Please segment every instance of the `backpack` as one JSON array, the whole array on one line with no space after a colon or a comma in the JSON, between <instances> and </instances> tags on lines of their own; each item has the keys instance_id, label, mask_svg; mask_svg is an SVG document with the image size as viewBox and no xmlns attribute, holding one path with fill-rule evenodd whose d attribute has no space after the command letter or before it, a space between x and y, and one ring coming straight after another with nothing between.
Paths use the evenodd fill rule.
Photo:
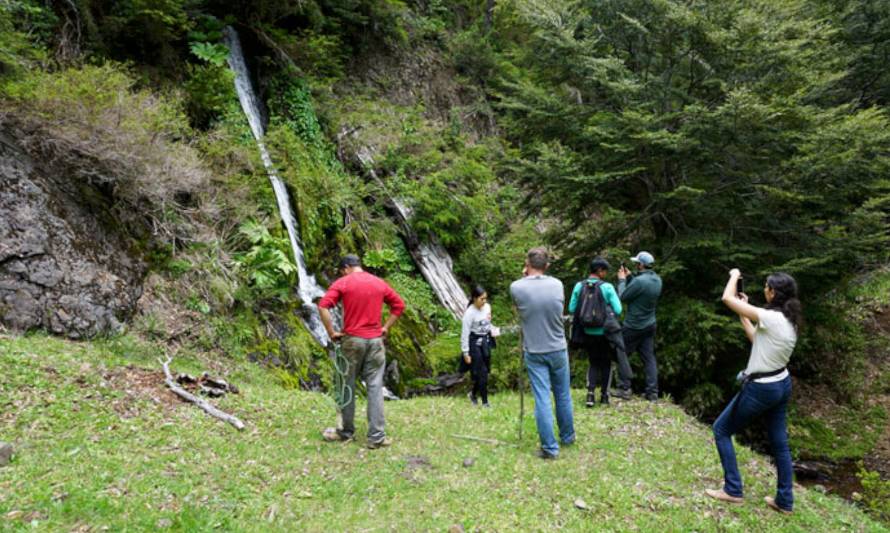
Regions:
<instances>
[{"instance_id":1,"label":"backpack","mask_svg":"<svg viewBox=\"0 0 890 533\"><path fill-rule=\"evenodd\" d=\"M605 325L608 315L608 305L602 293L601 287L602 281L597 281L591 284L584 280L576 311L579 325L584 328L599 328Z\"/></svg>"}]
</instances>

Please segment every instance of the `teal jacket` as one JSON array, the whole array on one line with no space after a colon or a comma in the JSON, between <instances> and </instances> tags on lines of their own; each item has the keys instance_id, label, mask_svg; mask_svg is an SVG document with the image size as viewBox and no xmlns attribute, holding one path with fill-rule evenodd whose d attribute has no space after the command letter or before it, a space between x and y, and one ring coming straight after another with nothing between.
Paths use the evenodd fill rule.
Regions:
<instances>
[{"instance_id":1,"label":"teal jacket","mask_svg":"<svg viewBox=\"0 0 890 533\"><path fill-rule=\"evenodd\" d=\"M621 315L622 309L622 305L613 285L607 282L603 282L599 287L607 304L611 306L615 313L616 317ZM599 279L594 278L590 278L580 281L575 284L568 307L569 314L574 314L582 291L582 284L586 282L591 285ZM604 334L604 329L600 327L598 328L585 328L585 333L594 336L600 336Z\"/></svg>"},{"instance_id":2,"label":"teal jacket","mask_svg":"<svg viewBox=\"0 0 890 533\"><path fill-rule=\"evenodd\" d=\"M618 293L621 299L627 305L627 311L623 325L626 328L638 330L644 329L656 323L656 306L662 290L662 280L653 270L645 270L634 276L628 284L625 280L619 280Z\"/></svg>"}]
</instances>

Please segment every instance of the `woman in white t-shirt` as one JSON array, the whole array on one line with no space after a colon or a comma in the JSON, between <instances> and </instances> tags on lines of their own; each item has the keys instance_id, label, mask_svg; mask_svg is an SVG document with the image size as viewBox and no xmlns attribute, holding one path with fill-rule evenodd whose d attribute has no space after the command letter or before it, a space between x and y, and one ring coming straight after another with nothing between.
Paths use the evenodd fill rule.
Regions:
<instances>
[{"instance_id":1,"label":"woman in white t-shirt","mask_svg":"<svg viewBox=\"0 0 890 533\"><path fill-rule=\"evenodd\" d=\"M739 374L742 388L714 423L713 429L717 448L724 471L724 485L722 489L705 491L708 496L731 503L743 503L742 484L731 437L758 417L766 422L769 439L777 470L777 492L775 498L766 495L765 503L776 511L791 514L793 506L792 479L792 464L787 432L786 413L791 391L791 379L786 367L795 346L802 317L801 305L797 297L797 285L790 275L779 272L768 277L764 289L767 306L760 308L749 304L747 296L737 291L738 281L741 276L739 269L733 269L723 294L723 302L739 316L746 335L753 344L746 369Z\"/></svg>"},{"instance_id":2,"label":"woman in white t-shirt","mask_svg":"<svg viewBox=\"0 0 890 533\"><path fill-rule=\"evenodd\" d=\"M493 328L491 321L491 309L487 301L487 293L483 287L477 285L472 291L470 301L462 320L461 343L462 355L466 364L470 366L473 388L469 395L471 401L475 406L480 398L484 407L490 407L488 401L488 375L490 371L491 343Z\"/></svg>"}]
</instances>

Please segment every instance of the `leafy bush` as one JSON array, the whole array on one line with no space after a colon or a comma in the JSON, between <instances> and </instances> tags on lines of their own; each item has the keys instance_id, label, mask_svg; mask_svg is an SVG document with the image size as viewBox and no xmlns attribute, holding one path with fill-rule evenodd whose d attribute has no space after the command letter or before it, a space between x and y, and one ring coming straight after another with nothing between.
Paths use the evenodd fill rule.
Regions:
<instances>
[{"instance_id":1,"label":"leafy bush","mask_svg":"<svg viewBox=\"0 0 890 533\"><path fill-rule=\"evenodd\" d=\"M863 488L861 502L870 514L885 523L890 523L890 482L882 479L879 472L874 471L870 471L860 462L858 476Z\"/></svg>"},{"instance_id":2,"label":"leafy bush","mask_svg":"<svg viewBox=\"0 0 890 533\"><path fill-rule=\"evenodd\" d=\"M235 256L235 261L241 274L248 280L249 286L259 299L275 298L284 301L290 297L296 284L296 266L291 259L292 252L288 239L281 237L273 237L269 231L264 225L251 221L243 224L240 229L241 233L247 238L250 244L250 249L245 253Z\"/></svg>"}]
</instances>

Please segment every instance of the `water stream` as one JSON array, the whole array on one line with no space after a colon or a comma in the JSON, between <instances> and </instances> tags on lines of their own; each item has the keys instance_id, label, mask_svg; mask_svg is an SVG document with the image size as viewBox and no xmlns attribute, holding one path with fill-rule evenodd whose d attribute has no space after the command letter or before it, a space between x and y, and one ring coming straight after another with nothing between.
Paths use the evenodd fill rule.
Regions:
<instances>
[{"instance_id":1,"label":"water stream","mask_svg":"<svg viewBox=\"0 0 890 533\"><path fill-rule=\"evenodd\" d=\"M235 88L243 111L249 124L274 191L281 219L286 227L298 273L298 295L302 303L302 318L307 328L323 347L328 345L329 338L320 318L317 306L312 301L324 295L324 290L307 270L298 232L296 219L287 187L278 175L270 155L263 142L265 128L260 110L259 102L253 87L237 32L231 26L224 29L224 40L229 49L228 63L235 76Z\"/></svg>"}]
</instances>

